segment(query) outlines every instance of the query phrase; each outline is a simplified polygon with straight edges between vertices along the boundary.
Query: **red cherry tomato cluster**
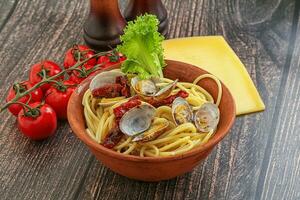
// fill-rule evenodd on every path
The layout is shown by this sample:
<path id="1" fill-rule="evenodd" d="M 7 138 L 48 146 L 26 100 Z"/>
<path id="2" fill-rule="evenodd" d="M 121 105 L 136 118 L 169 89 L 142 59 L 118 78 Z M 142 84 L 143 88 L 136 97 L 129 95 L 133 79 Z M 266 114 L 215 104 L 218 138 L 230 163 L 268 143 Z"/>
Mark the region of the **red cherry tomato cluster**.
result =
<path id="1" fill-rule="evenodd" d="M 127 59 L 119 53 L 112 51 L 102 56 L 95 55 L 95 52 L 84 45 L 75 45 L 66 52 L 63 65 L 64 69 L 62 69 L 54 62 L 49 60 L 45 60 L 31 66 L 29 74 L 28 80 L 19 83 L 15 83 L 10 89 L 6 98 L 6 102 L 10 103 L 15 97 L 18 97 L 31 88 L 36 87 L 37 88 L 26 95 L 25 94 L 15 102 L 9 104 L 8 110 L 16 117 L 19 130 L 26 136 L 34 140 L 42 140 L 54 135 L 57 127 L 57 120 L 63 120 L 67 119 L 67 105 L 70 97 L 74 91 L 77 85 L 90 76 L 94 74 L 99 70 L 120 62 Z M 79 62 L 86 61 L 85 63 L 78 67 L 74 66 Z M 54 76 L 51 80 L 47 78 Z"/>
<path id="2" fill-rule="evenodd" d="M 75 46 L 69 49 L 66 54 L 64 61 L 64 68 L 67 69 L 75 65 L 78 61 L 82 61 L 89 58 L 91 59 L 82 66 L 80 67 L 80 71 L 78 70 L 73 70 L 73 71 L 69 73 L 70 77 L 70 80 L 78 84 L 80 83 L 88 77 L 94 74 L 99 70 L 111 66 L 120 62 L 126 59 L 123 55 L 114 51 L 111 52 L 106 55 L 100 56 L 97 60 L 96 58 L 92 58 L 95 54 L 92 50 L 87 47 L 83 45 L 75 45 Z"/>

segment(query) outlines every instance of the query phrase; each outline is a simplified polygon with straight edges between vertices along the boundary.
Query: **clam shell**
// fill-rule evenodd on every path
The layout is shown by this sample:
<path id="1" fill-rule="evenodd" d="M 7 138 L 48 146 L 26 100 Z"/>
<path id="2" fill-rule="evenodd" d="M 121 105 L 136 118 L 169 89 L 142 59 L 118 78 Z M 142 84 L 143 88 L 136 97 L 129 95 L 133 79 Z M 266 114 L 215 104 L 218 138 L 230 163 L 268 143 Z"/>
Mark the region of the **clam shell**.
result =
<path id="1" fill-rule="evenodd" d="M 178 97 L 173 101 L 172 106 L 172 113 L 173 119 L 176 125 L 178 125 L 189 122 L 192 122 L 193 116 L 193 112 L 189 104 L 185 99 L 181 97 Z"/>
<path id="2" fill-rule="evenodd" d="M 137 76 L 131 79 L 131 84 L 135 92 L 140 95 L 145 96 L 154 96 L 157 92 L 157 88 L 154 82 L 150 79 L 144 80 L 140 80 Z"/>
<path id="3" fill-rule="evenodd" d="M 158 82 L 158 80 L 150 79 L 145 80 L 141 80 L 137 77 L 135 77 L 131 79 L 131 84 L 134 90 L 138 95 L 147 100 L 153 98 L 158 101 L 164 99 L 170 95 L 174 88 L 175 88 L 178 81 L 178 80 L 173 81 L 175 82 L 170 83 L 164 87 L 159 90 L 158 90 L 156 86 L 156 82 Z"/>
<path id="4" fill-rule="evenodd" d="M 219 109 L 217 105 L 212 103 L 204 103 L 194 114 L 194 123 L 197 129 L 201 132 L 208 132 L 212 130 L 215 131 L 219 122 L 220 117 L 220 113 Z"/>
<path id="5" fill-rule="evenodd" d="M 158 91 L 155 95 L 155 99 L 159 101 L 160 100 L 162 100 L 169 96 L 173 90 L 173 88 L 174 90 L 178 81 L 178 79 L 176 79 L 176 80 L 170 83 Z"/>
<path id="6" fill-rule="evenodd" d="M 160 136 L 160 135 L 164 133 L 164 131 L 168 128 L 169 124 L 169 121 L 165 119 L 161 119 L 159 123 L 152 124 L 149 128 L 149 129 L 134 138 L 133 141 L 143 142 L 147 142 L 155 139 Z"/>
<path id="7" fill-rule="evenodd" d="M 152 106 L 148 104 L 143 104 L 141 105 L 133 108 L 126 112 L 120 120 L 119 126 L 121 131 L 125 134 L 129 136 L 134 136 L 143 132 L 147 130 L 150 126 L 155 114 L 156 109 Z"/>

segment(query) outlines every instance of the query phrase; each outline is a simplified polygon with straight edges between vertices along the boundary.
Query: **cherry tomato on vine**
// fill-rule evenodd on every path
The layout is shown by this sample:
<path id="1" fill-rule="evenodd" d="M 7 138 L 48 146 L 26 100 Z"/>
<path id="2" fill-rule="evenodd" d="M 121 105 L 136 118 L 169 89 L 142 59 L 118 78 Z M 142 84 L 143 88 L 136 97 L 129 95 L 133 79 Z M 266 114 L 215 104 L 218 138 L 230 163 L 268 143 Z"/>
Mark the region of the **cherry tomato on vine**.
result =
<path id="1" fill-rule="evenodd" d="M 76 84 L 73 82 L 69 80 L 65 81 L 64 81 L 62 86 L 53 85 L 46 91 L 45 96 L 45 102 L 52 107 L 55 111 L 58 118 L 59 119 L 67 119 L 67 107 L 69 99 L 71 95 L 74 91 L 76 87 Z"/>
<path id="2" fill-rule="evenodd" d="M 74 83 L 78 84 L 80 83 L 88 77 L 94 74 L 95 73 L 97 73 L 95 72 L 101 69 L 99 67 L 94 69 L 93 69 L 95 66 L 85 64 L 83 67 L 80 67 L 78 68 L 82 70 L 82 72 L 76 71 L 77 70 L 72 71 L 72 75 L 71 73 L 69 80 L 74 82 Z"/>
<path id="3" fill-rule="evenodd" d="M 113 54 L 103 55 L 105 56 L 100 56 L 97 62 L 97 64 L 102 64 L 101 68 L 106 68 L 118 63 L 125 60 L 127 58 L 122 55 L 123 54 L 117 53 L 111 53 Z"/>
<path id="4" fill-rule="evenodd" d="M 24 113 L 24 109 L 19 112 L 17 121 L 19 130 L 26 136 L 33 140 L 42 140 L 54 135 L 57 127 L 57 119 L 56 114 L 53 108 L 47 104 L 41 104 L 40 102 L 36 102 L 28 105 L 33 109 L 29 110 L 27 108 L 25 112 Z"/>
<path id="5" fill-rule="evenodd" d="M 121 62 L 125 60 L 126 60 L 126 58 L 123 54 L 119 53 L 119 62 Z"/>
<path id="6" fill-rule="evenodd" d="M 30 82 L 35 85 L 41 81 L 43 77 L 43 71 L 46 75 L 46 77 L 50 77 L 55 75 L 61 72 L 62 71 L 59 66 L 55 63 L 51 61 L 47 60 L 40 62 L 33 65 L 30 70 L 29 77 Z M 52 83 L 45 83 L 47 84 L 43 84 L 41 87 L 42 90 L 45 91 L 50 87 Z M 55 80 L 59 80 L 63 79 L 63 76 L 59 77 Z"/>
<path id="7" fill-rule="evenodd" d="M 6 102 L 8 102 L 15 98 L 17 91 L 19 90 L 20 93 L 22 93 L 29 89 L 33 86 L 29 81 L 22 81 L 24 82 L 17 83 L 13 85 L 10 89 L 6 98 Z M 43 93 L 41 89 L 39 88 L 37 88 L 37 89 L 31 92 L 29 96 L 29 94 L 19 99 L 18 102 L 25 103 L 31 103 L 39 101 L 41 101 L 43 97 Z M 9 106 L 8 109 L 13 115 L 17 116 L 21 109 L 23 108 L 22 105 L 17 104 L 13 104 Z"/>
<path id="8" fill-rule="evenodd" d="M 79 77 L 74 74 L 71 74 L 69 80 L 77 84 L 79 84 L 84 80 L 86 79 L 84 78 Z"/>
<path id="9" fill-rule="evenodd" d="M 96 58 L 95 58 L 91 58 L 91 57 L 95 54 L 93 50 L 91 50 L 88 46 L 82 45 L 75 45 L 67 51 L 65 56 L 64 63 L 64 68 L 67 69 L 73 66 L 77 63 L 77 61 L 82 61 L 90 57 L 91 59 L 90 59 L 86 64 L 93 66 L 97 63 Z M 70 71 L 69 74 L 71 73 Z M 80 60 L 79 59 L 80 57 Z"/>

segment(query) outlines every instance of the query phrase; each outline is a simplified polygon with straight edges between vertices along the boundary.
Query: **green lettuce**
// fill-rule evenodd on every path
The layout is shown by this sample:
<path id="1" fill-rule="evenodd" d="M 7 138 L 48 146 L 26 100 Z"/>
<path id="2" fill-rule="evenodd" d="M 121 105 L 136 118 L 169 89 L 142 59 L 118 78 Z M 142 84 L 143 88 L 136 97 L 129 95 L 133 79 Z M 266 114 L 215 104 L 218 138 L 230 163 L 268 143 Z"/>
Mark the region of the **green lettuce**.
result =
<path id="1" fill-rule="evenodd" d="M 147 79 L 151 77 L 162 77 L 163 75 L 162 70 L 165 65 L 163 53 L 162 42 L 164 38 L 158 31 L 159 21 L 155 15 L 146 14 L 138 17 L 132 22 L 128 22 L 128 24 L 124 30 L 124 34 L 120 38 L 122 44 L 117 46 L 117 50 L 126 56 L 127 60 L 123 62 L 121 68 L 122 72 L 127 73 L 133 73 L 138 75 L 140 79 Z"/>

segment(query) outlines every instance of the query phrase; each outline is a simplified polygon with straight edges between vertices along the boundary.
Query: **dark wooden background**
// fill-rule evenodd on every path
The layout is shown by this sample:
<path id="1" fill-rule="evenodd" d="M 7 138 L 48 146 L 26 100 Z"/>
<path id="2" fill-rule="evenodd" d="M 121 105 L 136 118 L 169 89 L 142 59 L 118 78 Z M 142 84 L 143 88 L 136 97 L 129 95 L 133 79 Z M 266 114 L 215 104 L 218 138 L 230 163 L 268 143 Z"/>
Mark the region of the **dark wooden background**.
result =
<path id="1" fill-rule="evenodd" d="M 265 112 L 238 117 L 234 126 L 230 133 L 214 150 L 204 163 L 200 165 L 192 172 L 172 180 L 155 183 L 138 182 L 118 175 L 105 168 L 72 133 L 67 123 L 60 123 L 56 136 L 41 143 L 33 142 L 22 136 L 16 127 L 15 118 L 7 112 L 0 114 L 0 199 L 135 199 L 279 199 L 300 199 L 300 16 L 300 0 L 165 0 L 170 22 L 169 38 L 198 35 L 223 35 L 244 63 L 260 93 L 267 107 Z M 88 13 L 89 0 L 0 0 L 0 101 L 4 102 L 9 87 L 13 82 L 26 79 L 29 67 L 42 59 L 49 58 L 61 63 L 65 51 L 74 43 L 82 42 L 82 25 Z M 127 1 L 121 1 L 122 9 Z"/>

